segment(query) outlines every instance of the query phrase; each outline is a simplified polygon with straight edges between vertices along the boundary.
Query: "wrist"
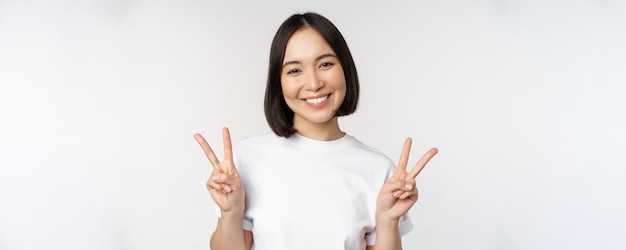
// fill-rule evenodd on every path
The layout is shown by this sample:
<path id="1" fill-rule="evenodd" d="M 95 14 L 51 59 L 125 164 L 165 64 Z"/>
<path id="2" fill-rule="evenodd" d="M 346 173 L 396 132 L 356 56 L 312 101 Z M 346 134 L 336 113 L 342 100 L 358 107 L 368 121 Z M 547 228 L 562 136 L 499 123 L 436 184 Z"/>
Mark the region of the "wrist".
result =
<path id="1" fill-rule="evenodd" d="M 383 229 L 386 228 L 397 228 L 399 224 L 399 218 L 392 218 L 381 214 L 377 214 L 376 217 L 376 227 L 379 228 Z"/>
<path id="2" fill-rule="evenodd" d="M 243 220 L 244 214 L 244 209 L 230 209 L 232 210 L 224 211 L 220 211 L 220 217 L 221 219 L 230 220 L 235 220 L 239 221 Z"/>

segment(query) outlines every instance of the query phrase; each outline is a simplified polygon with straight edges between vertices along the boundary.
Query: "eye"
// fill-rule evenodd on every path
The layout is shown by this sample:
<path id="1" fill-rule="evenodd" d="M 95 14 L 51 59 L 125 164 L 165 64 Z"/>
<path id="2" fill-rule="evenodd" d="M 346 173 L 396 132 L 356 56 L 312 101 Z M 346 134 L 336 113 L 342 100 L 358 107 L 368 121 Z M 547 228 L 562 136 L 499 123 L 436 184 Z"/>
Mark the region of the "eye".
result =
<path id="1" fill-rule="evenodd" d="M 320 63 L 320 68 L 326 68 L 330 67 L 334 65 L 334 63 L 330 62 L 325 62 L 321 64 Z"/>
<path id="2" fill-rule="evenodd" d="M 295 74 L 300 72 L 300 70 L 295 68 L 293 69 L 292 69 L 286 72 L 287 75 Z"/>

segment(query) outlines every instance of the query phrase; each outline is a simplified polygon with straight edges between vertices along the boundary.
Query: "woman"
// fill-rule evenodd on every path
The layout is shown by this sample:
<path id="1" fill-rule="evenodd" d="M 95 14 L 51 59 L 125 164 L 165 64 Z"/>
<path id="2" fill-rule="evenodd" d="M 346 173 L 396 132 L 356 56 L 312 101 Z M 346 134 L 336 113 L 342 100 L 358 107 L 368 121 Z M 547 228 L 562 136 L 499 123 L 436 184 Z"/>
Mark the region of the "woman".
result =
<path id="1" fill-rule="evenodd" d="M 337 117 L 351 114 L 356 110 L 359 94 L 359 82 L 352 56 L 342 35 L 329 20 L 315 13 L 291 15 L 279 28 L 272 43 L 268 79 L 265 96 L 265 114 L 272 131 L 263 132 L 244 139 L 232 150 L 229 129 L 223 128 L 224 160 L 220 162 L 204 138 L 196 133 L 195 138 L 202 147 L 215 169 L 206 184 L 220 211 L 217 227 L 211 238 L 211 249 L 401 249 L 401 236 L 411 230 L 412 224 L 406 213 L 416 203 L 418 194 L 414 178 L 437 151 L 434 147 L 407 174 L 406 167 L 412 139 L 407 138 L 397 168 L 390 159 L 376 150 L 363 144 L 340 129 Z"/>

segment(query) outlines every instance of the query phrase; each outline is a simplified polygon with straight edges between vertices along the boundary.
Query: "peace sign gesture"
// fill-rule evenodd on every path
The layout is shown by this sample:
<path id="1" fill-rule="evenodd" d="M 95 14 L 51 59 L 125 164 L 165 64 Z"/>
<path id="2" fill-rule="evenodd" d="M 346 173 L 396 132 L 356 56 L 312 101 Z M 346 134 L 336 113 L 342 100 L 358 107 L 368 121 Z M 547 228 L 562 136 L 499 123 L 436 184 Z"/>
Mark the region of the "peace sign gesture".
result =
<path id="1" fill-rule="evenodd" d="M 239 174 L 236 168 L 233 160 L 232 147 L 230 135 L 228 128 L 222 128 L 224 151 L 224 159 L 221 163 L 207 142 L 200 133 L 194 135 L 195 140 L 199 143 L 213 167 L 213 171 L 206 184 L 207 188 L 211 194 L 212 197 L 219 207 L 220 207 L 222 214 L 232 212 L 243 213 L 245 206 L 244 200 L 245 198 L 245 192 L 242 185 Z"/>
<path id="2" fill-rule="evenodd" d="M 420 160 L 413 167 L 409 173 L 406 169 L 408 161 L 412 142 L 412 138 L 407 138 L 404 143 L 403 149 L 399 160 L 397 168 L 393 175 L 382 187 L 377 200 L 377 216 L 384 216 L 380 219 L 388 219 L 392 221 L 398 221 L 400 217 L 404 214 L 416 203 L 418 196 L 418 192 L 415 183 L 415 178 L 421 171 L 433 156 L 438 152 L 438 148 L 432 148 L 424 154 Z"/>

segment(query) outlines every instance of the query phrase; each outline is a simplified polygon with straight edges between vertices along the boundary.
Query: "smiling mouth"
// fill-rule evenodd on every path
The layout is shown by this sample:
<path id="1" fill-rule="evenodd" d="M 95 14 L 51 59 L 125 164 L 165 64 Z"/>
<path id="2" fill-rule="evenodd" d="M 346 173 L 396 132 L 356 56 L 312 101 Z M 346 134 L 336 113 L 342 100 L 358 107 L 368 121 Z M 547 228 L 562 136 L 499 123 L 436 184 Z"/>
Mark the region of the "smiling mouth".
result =
<path id="1" fill-rule="evenodd" d="M 306 102 L 312 104 L 318 104 L 324 101 L 328 98 L 330 94 L 328 95 L 316 98 L 305 99 Z"/>

